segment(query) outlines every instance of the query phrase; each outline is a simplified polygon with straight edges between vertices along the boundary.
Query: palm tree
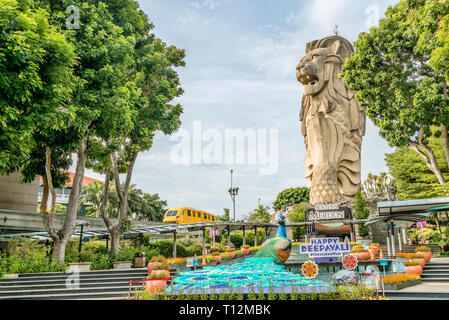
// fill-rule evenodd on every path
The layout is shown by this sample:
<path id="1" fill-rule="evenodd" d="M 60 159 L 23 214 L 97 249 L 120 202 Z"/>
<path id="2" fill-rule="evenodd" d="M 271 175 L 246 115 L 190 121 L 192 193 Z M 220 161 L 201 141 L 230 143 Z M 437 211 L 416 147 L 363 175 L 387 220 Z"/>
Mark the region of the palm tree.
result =
<path id="1" fill-rule="evenodd" d="M 167 202 L 160 199 L 159 194 L 153 194 L 153 195 L 146 193 L 132 185 L 130 189 L 128 200 L 128 207 L 129 213 L 133 215 L 135 219 L 149 221 L 162 221 L 166 210 Z"/>

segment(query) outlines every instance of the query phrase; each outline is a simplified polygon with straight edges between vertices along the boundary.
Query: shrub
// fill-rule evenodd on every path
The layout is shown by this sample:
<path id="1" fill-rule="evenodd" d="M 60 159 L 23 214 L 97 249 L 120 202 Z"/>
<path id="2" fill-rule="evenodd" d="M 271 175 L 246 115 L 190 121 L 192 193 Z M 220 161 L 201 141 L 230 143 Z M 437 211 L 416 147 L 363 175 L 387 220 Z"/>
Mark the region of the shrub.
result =
<path id="1" fill-rule="evenodd" d="M 420 278 L 418 275 L 410 274 L 396 274 L 394 275 L 387 275 L 383 277 L 384 281 L 385 284 L 390 285 L 396 285 L 407 282 L 417 280 L 421 279 Z"/>
<path id="2" fill-rule="evenodd" d="M 368 249 L 366 249 L 362 247 L 354 247 L 351 249 L 351 253 L 367 252 L 368 252 Z"/>
<path id="3" fill-rule="evenodd" d="M 63 272 L 67 269 L 67 264 L 56 261 L 52 261 L 48 254 L 49 252 L 47 247 L 34 241 L 24 241 L 10 240 L 8 248 L 9 248 L 8 253 L 5 252 L 1 254 L 0 272 L 2 275 L 8 273 L 30 273 L 53 272 Z"/>
<path id="4" fill-rule="evenodd" d="M 416 248 L 415 251 L 416 252 L 429 252 L 432 250 L 429 247 L 425 246 L 420 246 Z"/>
<path id="5" fill-rule="evenodd" d="M 403 262 L 404 266 L 416 266 L 420 265 L 419 262 L 411 260 L 407 260 L 409 261 L 405 261 L 404 264 Z"/>
<path id="6" fill-rule="evenodd" d="M 423 259 L 424 257 L 425 256 L 413 253 L 398 253 L 397 252 L 396 257 L 408 259 Z"/>

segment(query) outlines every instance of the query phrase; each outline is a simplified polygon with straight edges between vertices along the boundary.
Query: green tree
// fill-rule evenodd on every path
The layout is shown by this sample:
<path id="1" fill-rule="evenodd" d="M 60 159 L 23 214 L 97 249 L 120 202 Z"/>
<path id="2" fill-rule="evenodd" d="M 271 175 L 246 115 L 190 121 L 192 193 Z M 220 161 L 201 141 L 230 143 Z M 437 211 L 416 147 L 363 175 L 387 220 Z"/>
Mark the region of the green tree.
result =
<path id="1" fill-rule="evenodd" d="M 153 195 L 146 193 L 132 185 L 130 189 L 128 201 L 128 207 L 129 213 L 133 216 L 138 220 L 153 221 L 157 221 L 162 222 L 164 215 L 166 211 L 167 201 L 161 200 L 158 194 L 153 194 Z"/>
<path id="2" fill-rule="evenodd" d="M 446 180 L 437 161 L 434 149 L 430 146 L 429 141 L 434 126 L 442 128 L 446 153 L 445 162 L 449 163 L 449 143 L 447 137 L 447 129 L 449 117 L 448 99 L 445 97 L 446 83 L 444 75 L 432 66 L 428 45 L 431 38 L 436 34 L 432 32 L 438 29 L 440 16 L 447 16 L 447 1 L 431 0 L 402 0 L 396 5 L 387 9 L 384 19 L 380 20 L 379 25 L 370 29 L 369 33 L 362 32 L 355 43 L 356 53 L 345 62 L 343 77 L 350 89 L 358 92 L 357 97 L 361 105 L 366 108 L 368 116 L 380 130 L 380 135 L 386 139 L 391 146 L 406 147 L 415 152 L 425 161 L 426 165 L 437 178 L 439 184 L 445 184 Z M 427 10 L 432 6 L 440 8 L 437 10 Z M 441 45 L 434 41 L 430 41 L 437 47 Z M 444 33 L 444 28 L 439 31 Z"/>
<path id="3" fill-rule="evenodd" d="M 277 199 L 274 201 L 273 206 L 274 210 L 277 211 L 281 210 L 285 206 L 290 206 L 296 204 L 305 203 L 309 203 L 309 189 L 305 187 L 299 187 L 293 188 L 286 189 L 281 192 L 277 195 Z"/>
<path id="4" fill-rule="evenodd" d="M 368 199 L 371 201 L 392 201 L 396 199 L 396 195 L 397 191 L 394 178 L 391 178 L 386 172 L 382 172 L 378 175 L 369 173 L 366 180 L 362 183 L 362 191 L 366 199 Z"/>
<path id="5" fill-rule="evenodd" d="M 302 204 L 294 206 L 293 211 L 289 214 L 288 219 L 289 217 L 290 222 L 295 223 L 304 222 L 305 220 L 305 214 L 307 207 L 305 204 Z M 300 240 L 302 235 L 306 234 L 306 229 L 303 225 L 302 227 L 294 227 L 292 230 L 292 236 L 294 240 L 298 241 Z"/>
<path id="6" fill-rule="evenodd" d="M 74 69 L 76 58 L 75 48 L 61 31 L 51 23 L 49 14 L 33 1 L 2 0 L 0 8 L 0 91 L 0 121 L 2 125 L 0 131 L 0 172 L 9 173 L 20 168 L 24 182 L 32 180 L 38 175 L 43 175 L 44 190 L 40 210 L 45 228 L 53 242 L 53 258 L 60 261 L 64 260 L 65 243 L 69 240 L 73 231 L 72 224 L 73 216 L 67 214 L 62 229 L 56 232 L 53 223 L 56 212 L 55 187 L 60 187 L 67 178 L 59 172 L 60 167 L 68 168 L 71 152 L 77 149 L 78 141 L 75 117 L 77 109 L 71 100 L 75 82 Z M 53 197 L 48 211 L 47 204 L 50 193 Z"/>
<path id="7" fill-rule="evenodd" d="M 271 218 L 271 216 L 269 212 L 270 207 L 264 207 L 263 205 L 259 205 L 259 207 L 252 212 L 250 214 L 247 220 L 248 222 L 261 223 L 269 223 Z"/>
<path id="8" fill-rule="evenodd" d="M 445 197 L 449 191 L 449 183 L 441 185 L 431 170 L 427 166 L 422 158 L 415 152 L 405 147 L 401 147 L 396 149 L 393 153 L 387 154 L 385 159 L 391 175 L 394 179 L 398 198 L 402 200 L 406 200 L 428 198 Z M 449 179 L 449 170 L 445 161 L 445 154 L 443 148 L 443 141 L 438 137 L 431 137 L 429 140 L 429 145 L 435 152 L 437 161 L 441 166 L 441 171 L 445 179 Z"/>
<path id="9" fill-rule="evenodd" d="M 224 211 L 223 215 L 219 216 L 217 216 L 217 220 L 223 222 L 229 222 L 230 220 L 230 209 L 228 208 L 224 208 L 223 211 Z"/>
<path id="10" fill-rule="evenodd" d="M 100 137 L 110 153 L 109 161 L 104 161 L 103 168 L 105 175 L 105 184 L 109 184 L 110 179 L 114 180 L 117 194 L 119 198 L 119 214 L 117 223 L 113 225 L 106 215 L 102 214 L 105 223 L 111 235 L 111 250 L 117 255 L 120 244 L 120 234 L 129 226 L 128 213 L 128 198 L 134 166 L 139 153 L 150 149 L 156 132 L 161 131 L 165 134 L 172 134 L 181 124 L 180 117 L 182 110 L 181 104 L 172 104 L 173 99 L 182 95 L 183 91 L 180 86 L 179 77 L 175 68 L 185 65 L 184 58 L 185 52 L 173 46 L 168 46 L 160 39 L 148 32 L 154 27 L 148 21 L 148 17 L 138 9 L 138 3 L 133 0 L 120 0 L 109 7 L 115 23 L 122 28 L 124 36 L 130 37 L 134 40 L 134 44 L 131 59 L 132 67 L 127 69 L 126 76 L 130 78 L 135 86 L 137 93 L 130 102 L 131 106 L 129 118 L 131 126 L 123 128 L 119 135 L 106 134 Z M 125 178 L 123 184 L 120 180 L 120 174 L 124 174 Z M 133 18 L 129 21 L 128 16 Z M 105 194 L 103 199 L 108 198 Z M 106 186 L 105 192 L 109 190 Z"/>
<path id="11" fill-rule="evenodd" d="M 354 214 L 357 220 L 367 219 L 369 215 L 369 210 L 366 205 L 366 201 L 361 192 L 357 192 L 355 196 L 354 207 Z M 370 228 L 366 227 L 363 223 L 358 225 L 358 232 L 361 237 L 367 237 L 369 234 L 369 229 Z"/>

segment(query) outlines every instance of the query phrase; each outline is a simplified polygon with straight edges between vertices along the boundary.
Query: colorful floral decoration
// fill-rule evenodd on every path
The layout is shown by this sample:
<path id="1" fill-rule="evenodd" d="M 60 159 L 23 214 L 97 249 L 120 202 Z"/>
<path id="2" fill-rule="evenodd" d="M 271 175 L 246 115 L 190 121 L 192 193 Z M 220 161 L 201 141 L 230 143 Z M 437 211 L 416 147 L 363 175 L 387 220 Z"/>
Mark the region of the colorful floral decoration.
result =
<path id="1" fill-rule="evenodd" d="M 302 266 L 302 273 L 306 278 L 311 279 L 315 278 L 318 274 L 319 269 L 317 264 L 315 262 L 308 260 L 310 261 L 306 261 Z"/>
<path id="2" fill-rule="evenodd" d="M 358 265 L 358 260 L 356 256 L 352 254 L 348 254 L 343 257 L 342 262 L 343 266 L 348 270 L 354 270 Z"/>

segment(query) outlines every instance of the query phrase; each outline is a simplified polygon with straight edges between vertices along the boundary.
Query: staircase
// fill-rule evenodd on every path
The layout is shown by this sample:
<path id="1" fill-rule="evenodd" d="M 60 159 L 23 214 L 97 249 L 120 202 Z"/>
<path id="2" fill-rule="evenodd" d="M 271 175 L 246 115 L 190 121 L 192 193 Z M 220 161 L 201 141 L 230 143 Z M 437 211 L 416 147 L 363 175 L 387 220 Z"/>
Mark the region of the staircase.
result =
<path id="1" fill-rule="evenodd" d="M 402 244 L 401 249 L 402 250 L 399 250 L 399 246 L 396 240 L 395 245 L 395 251 L 396 253 L 403 252 L 411 253 L 415 253 L 415 249 L 420 245 L 406 245 Z M 425 245 L 430 248 L 433 255 L 434 256 L 438 255 L 441 250 L 440 246 L 438 245 Z M 381 244 L 381 248 L 385 257 L 388 255 L 388 249 L 387 245 L 383 244 Z"/>
<path id="2" fill-rule="evenodd" d="M 57 273 L 20 274 L 17 279 L 5 279 L 0 282 L 0 300 L 28 300 L 32 299 L 47 300 L 105 300 L 109 299 L 120 300 L 127 296 L 129 291 L 129 281 L 143 280 L 147 277 L 148 273 L 145 268 L 137 268 L 133 269 L 97 271 L 83 272 L 79 273 L 79 286 L 76 286 L 73 274 Z M 133 284 L 133 288 L 141 287 L 141 284 Z"/>
<path id="3" fill-rule="evenodd" d="M 437 263 L 438 259 L 434 259 L 430 264 L 426 264 L 423 270 L 422 277 L 421 275 L 422 281 L 423 283 L 430 282 L 437 282 L 448 283 L 449 285 L 449 263 L 442 263 L 438 262 Z"/>
<path id="4" fill-rule="evenodd" d="M 431 261 L 431 262 L 425 265 L 421 278 L 421 284 L 399 290 L 392 290 L 386 291 L 386 297 L 392 300 L 449 300 L 449 258 L 435 257 Z"/>

